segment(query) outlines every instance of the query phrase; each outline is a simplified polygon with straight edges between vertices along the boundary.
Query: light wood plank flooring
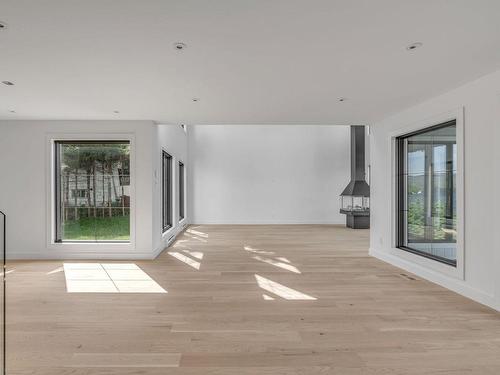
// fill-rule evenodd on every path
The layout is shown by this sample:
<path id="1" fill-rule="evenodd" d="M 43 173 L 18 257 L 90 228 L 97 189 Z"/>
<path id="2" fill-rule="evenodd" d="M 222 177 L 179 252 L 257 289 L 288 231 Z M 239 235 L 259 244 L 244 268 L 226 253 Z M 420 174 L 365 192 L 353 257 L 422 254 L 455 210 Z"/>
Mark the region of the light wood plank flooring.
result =
<path id="1" fill-rule="evenodd" d="M 500 374 L 500 314 L 449 291 L 368 256 L 368 231 L 356 231 L 337 226 L 193 226 L 170 248 L 153 261 L 130 261 L 137 265 L 166 290 L 168 294 L 124 293 L 67 293 L 62 261 L 10 262 L 8 279 L 8 374 L 78 375 L 97 374 L 250 375 L 291 375 L 470 374 L 487 375 Z"/>

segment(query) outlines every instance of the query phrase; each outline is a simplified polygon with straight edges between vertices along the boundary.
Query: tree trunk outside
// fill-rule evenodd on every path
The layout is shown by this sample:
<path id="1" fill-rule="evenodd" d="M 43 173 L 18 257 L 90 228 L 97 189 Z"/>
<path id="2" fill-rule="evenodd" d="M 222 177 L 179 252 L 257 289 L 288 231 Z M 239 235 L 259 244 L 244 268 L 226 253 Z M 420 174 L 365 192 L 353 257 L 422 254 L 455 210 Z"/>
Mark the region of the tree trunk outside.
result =
<path id="1" fill-rule="evenodd" d="M 96 164 L 94 159 L 93 164 L 92 172 L 93 182 L 93 215 L 95 219 L 97 216 L 97 211 L 96 192 Z"/>
<path id="2" fill-rule="evenodd" d="M 123 164 L 123 159 L 121 155 L 120 158 L 120 165 L 121 169 L 119 169 L 120 173 L 119 174 L 119 181 L 121 188 L 121 200 L 122 212 L 122 216 L 125 216 L 125 205 L 124 188 L 123 184 L 124 174 L 123 176 L 124 171 Z"/>
<path id="3" fill-rule="evenodd" d="M 114 164 L 110 163 L 110 172 L 113 189 L 115 199 L 116 198 L 118 197 L 118 192 L 116 187 L 115 176 L 113 173 L 113 165 Z"/>
<path id="4" fill-rule="evenodd" d="M 87 170 L 87 206 L 88 204 L 87 217 L 89 217 L 90 219 L 91 213 L 91 198 L 90 189 L 91 191 L 90 185 L 91 175 L 90 177 L 91 172 L 91 170 L 89 167 Z"/>
<path id="5" fill-rule="evenodd" d="M 78 169 L 76 169 L 75 172 L 75 188 L 74 193 L 75 191 L 74 198 L 74 206 L 75 204 L 74 213 L 75 218 L 73 219 L 78 220 Z"/>
<path id="6" fill-rule="evenodd" d="M 110 162 L 108 166 L 110 176 L 108 176 L 108 182 L 107 180 L 108 190 L 108 212 L 110 219 L 112 216 L 112 201 L 111 190 L 111 186 L 110 177 L 112 180 L 112 163 Z"/>
<path id="7" fill-rule="evenodd" d="M 105 161 L 103 161 L 102 166 L 102 216 L 104 219 L 105 215 L 105 209 L 104 211 L 105 203 Z"/>
<path id="8" fill-rule="evenodd" d="M 63 211 L 64 219 L 66 222 L 68 218 L 67 207 L 69 203 L 69 188 L 70 174 L 68 173 L 66 173 L 65 178 L 66 178 L 66 182 L 64 192 L 64 198 Z"/>

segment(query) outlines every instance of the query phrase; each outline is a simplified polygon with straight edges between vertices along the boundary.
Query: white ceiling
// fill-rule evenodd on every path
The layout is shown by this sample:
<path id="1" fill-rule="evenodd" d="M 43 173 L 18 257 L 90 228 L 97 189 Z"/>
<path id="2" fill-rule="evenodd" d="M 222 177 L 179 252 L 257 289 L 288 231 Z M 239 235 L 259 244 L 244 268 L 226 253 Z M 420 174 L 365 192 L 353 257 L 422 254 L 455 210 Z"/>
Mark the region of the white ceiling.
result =
<path id="1" fill-rule="evenodd" d="M 0 32 L 0 81 L 14 81 L 14 86 L 0 85 L 0 119 L 147 119 L 168 123 L 209 124 L 366 124 L 494 70 L 500 68 L 500 0 L 489 0 L 154 0 L 0 0 L 0 20 L 8 24 L 8 28 Z M 424 46 L 409 53 L 404 47 L 417 40 Z M 189 48 L 181 52 L 174 50 L 173 42 L 185 42 Z M 338 97 L 348 97 L 347 101 L 339 104 Z"/>

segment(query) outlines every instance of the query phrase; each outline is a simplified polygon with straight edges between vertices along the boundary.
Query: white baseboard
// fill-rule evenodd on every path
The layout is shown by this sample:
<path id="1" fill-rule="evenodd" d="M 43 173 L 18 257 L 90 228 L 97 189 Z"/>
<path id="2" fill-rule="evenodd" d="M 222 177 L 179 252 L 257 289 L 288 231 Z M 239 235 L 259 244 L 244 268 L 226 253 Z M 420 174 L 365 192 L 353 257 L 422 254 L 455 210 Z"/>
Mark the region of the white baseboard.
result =
<path id="1" fill-rule="evenodd" d="M 82 260 L 149 260 L 153 258 L 151 252 L 138 251 L 130 252 L 108 252 L 104 251 L 98 252 L 88 252 L 84 251 L 78 252 L 61 252 L 44 249 L 42 252 L 16 252 L 12 255 L 7 254 L 6 261 L 25 260 L 71 260 L 75 259 Z"/>
<path id="2" fill-rule="evenodd" d="M 242 221 L 223 221 L 200 220 L 193 221 L 193 225 L 345 225 L 345 221 L 297 221 L 289 220 L 291 221 L 277 220 L 276 221 L 270 220 L 250 221 L 246 220 Z"/>
<path id="3" fill-rule="evenodd" d="M 447 276 L 413 263 L 389 253 L 370 248 L 369 251 L 369 255 L 407 271 L 427 280 L 453 291 L 457 293 L 494 309 L 500 311 L 500 306 L 495 299 L 494 295 L 482 291 L 474 288 L 467 284 L 466 281 Z"/>
<path id="4" fill-rule="evenodd" d="M 156 259 L 163 251 L 169 248 L 172 243 L 174 243 L 178 236 L 184 232 L 190 225 L 187 221 L 182 223 L 179 228 L 176 228 L 176 231 L 172 233 L 170 239 L 161 241 L 160 245 L 155 249 L 154 248 L 152 259 Z"/>
<path id="5" fill-rule="evenodd" d="M 67 248 L 63 249 L 43 248 L 39 252 L 27 251 L 29 252 L 17 251 L 14 249 L 8 249 L 6 259 L 7 261 L 24 260 L 151 260 L 156 258 L 160 253 L 171 245 L 180 233 L 187 229 L 189 225 L 188 221 L 184 221 L 179 227 L 174 229 L 168 237 L 161 241 L 160 245 L 155 249 L 151 251 L 123 249 L 116 249 L 110 250 L 110 247 L 100 246 L 94 249 L 75 249 Z"/>

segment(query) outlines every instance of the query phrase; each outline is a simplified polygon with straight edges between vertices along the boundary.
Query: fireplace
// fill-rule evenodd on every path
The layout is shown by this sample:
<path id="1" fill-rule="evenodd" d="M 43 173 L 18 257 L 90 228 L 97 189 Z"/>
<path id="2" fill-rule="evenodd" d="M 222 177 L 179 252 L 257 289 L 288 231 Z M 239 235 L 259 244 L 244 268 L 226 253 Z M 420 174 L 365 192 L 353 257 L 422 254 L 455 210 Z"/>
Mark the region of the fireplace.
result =
<path id="1" fill-rule="evenodd" d="M 351 180 L 343 191 L 340 196 L 340 213 L 346 214 L 346 226 L 355 229 L 365 229 L 369 228 L 370 222 L 370 188 L 366 181 L 365 160 L 365 126 L 350 126 L 351 147 L 350 151 L 351 165 Z"/>

